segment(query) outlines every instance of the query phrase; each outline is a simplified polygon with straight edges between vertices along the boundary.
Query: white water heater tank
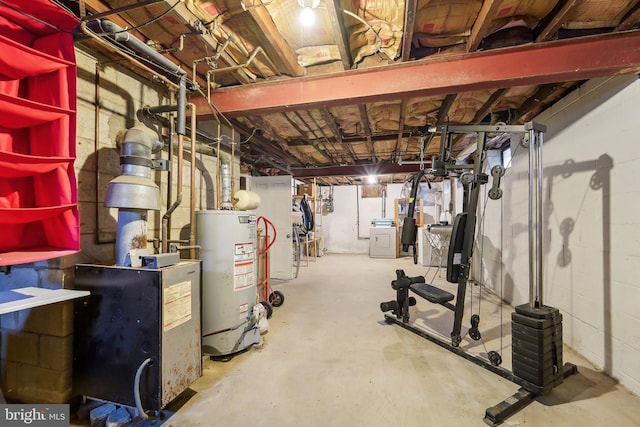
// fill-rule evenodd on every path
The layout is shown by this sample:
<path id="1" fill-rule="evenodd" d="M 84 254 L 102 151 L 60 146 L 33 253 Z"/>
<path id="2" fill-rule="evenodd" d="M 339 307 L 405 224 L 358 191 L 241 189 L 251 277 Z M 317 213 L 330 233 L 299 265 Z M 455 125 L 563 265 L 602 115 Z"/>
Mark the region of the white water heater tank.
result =
<path id="1" fill-rule="evenodd" d="M 252 211 L 208 210 L 196 212 L 197 240 L 201 247 L 202 265 L 202 352 L 215 356 L 229 355 L 245 349 L 260 340 L 260 329 L 253 315 L 253 307 L 258 303 L 257 288 L 257 257 L 256 214 Z"/>

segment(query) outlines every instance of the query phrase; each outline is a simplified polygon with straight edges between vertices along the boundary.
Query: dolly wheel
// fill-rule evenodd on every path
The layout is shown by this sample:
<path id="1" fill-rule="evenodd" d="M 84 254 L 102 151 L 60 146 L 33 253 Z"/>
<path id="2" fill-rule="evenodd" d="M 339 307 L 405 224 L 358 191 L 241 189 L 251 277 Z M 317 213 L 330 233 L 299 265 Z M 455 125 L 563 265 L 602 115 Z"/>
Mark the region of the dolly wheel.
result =
<path id="1" fill-rule="evenodd" d="M 284 302 L 285 298 L 283 293 L 279 291 L 273 291 L 269 296 L 269 301 L 273 307 L 280 307 Z"/>
<path id="2" fill-rule="evenodd" d="M 268 302 L 264 301 L 261 301 L 261 304 L 265 307 L 267 314 L 267 319 L 271 318 L 271 317 L 273 313 L 273 309 L 272 305 Z"/>

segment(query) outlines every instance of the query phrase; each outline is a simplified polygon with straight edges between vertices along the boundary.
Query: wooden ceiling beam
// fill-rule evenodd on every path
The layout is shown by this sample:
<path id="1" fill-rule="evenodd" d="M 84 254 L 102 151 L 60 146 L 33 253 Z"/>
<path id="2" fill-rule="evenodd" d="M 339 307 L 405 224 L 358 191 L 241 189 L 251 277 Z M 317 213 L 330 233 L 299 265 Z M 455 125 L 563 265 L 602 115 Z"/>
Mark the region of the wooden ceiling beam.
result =
<path id="1" fill-rule="evenodd" d="M 344 23 L 340 1 L 341 0 L 326 0 L 325 5 L 327 9 L 331 23 L 331 26 L 339 53 L 342 61 L 343 67 L 346 70 L 350 69 L 352 65 L 352 59 L 349 47 L 349 38 Z"/>
<path id="2" fill-rule="evenodd" d="M 629 30 L 637 26 L 640 22 L 640 0 L 638 0 L 629 10 L 621 20 L 617 27 L 614 29 L 617 31 L 624 31 Z"/>
<path id="3" fill-rule="evenodd" d="M 303 163 L 290 153 L 287 152 L 277 145 L 263 137 L 258 137 L 254 143 L 258 140 L 258 145 L 264 150 L 280 158 L 293 164 L 303 165 Z M 265 122 L 260 116 L 250 117 L 251 121 L 264 129 L 268 129 Z M 246 135 L 250 135 L 253 131 L 246 128 L 236 121 L 234 121 L 234 127 L 239 131 Z M 283 139 L 279 137 L 275 137 L 280 145 L 288 146 L 287 142 Z"/>
<path id="4" fill-rule="evenodd" d="M 282 113 L 283 117 L 292 125 L 305 141 L 314 148 L 329 161 L 332 162 L 333 160 L 332 156 L 328 153 L 322 148 L 318 146 L 318 143 L 311 140 L 306 132 L 286 113 Z M 298 111 L 294 111 L 293 113 L 307 128 L 311 132 L 316 136 L 309 126 L 300 115 Z"/>
<path id="5" fill-rule="evenodd" d="M 563 83 L 544 85 L 539 88 L 537 92 L 524 103 L 518 110 L 518 116 L 514 119 L 514 124 L 522 124 L 533 119 L 536 116 L 543 111 L 550 105 L 554 103 L 564 96 L 565 96 L 567 92 L 580 85 L 583 82 L 567 82 Z"/>
<path id="6" fill-rule="evenodd" d="M 343 159 L 344 159 L 344 155 L 339 151 L 335 147 L 336 139 L 334 136 L 332 142 L 329 135 L 328 137 L 323 128 L 317 121 L 313 116 L 310 111 L 306 111 L 309 118 L 313 123 L 321 134 L 326 143 L 325 148 L 330 146 L 333 148 L 336 157 L 332 157 L 332 161 L 335 163 L 337 157 Z M 324 113 L 320 109 L 319 111 L 321 114 L 323 119 L 329 128 L 333 129 L 329 123 L 327 123 Z M 349 151 L 352 147 L 349 145 L 347 145 L 347 150 L 353 158 L 354 162 L 357 160 L 353 157 L 353 153 Z M 335 123 L 333 123 L 333 124 L 335 128 Z"/>
<path id="7" fill-rule="evenodd" d="M 438 126 L 444 124 L 448 116 L 449 111 L 458 94 L 448 94 L 443 101 L 439 109 L 437 114 L 436 125 Z"/>
<path id="8" fill-rule="evenodd" d="M 375 148 L 373 142 L 371 138 L 372 130 L 371 132 L 371 127 L 366 108 L 367 107 L 363 104 L 358 105 L 361 118 L 361 121 L 364 127 L 364 132 L 370 151 L 370 158 L 373 162 L 377 162 L 377 157 L 375 152 Z"/>
<path id="9" fill-rule="evenodd" d="M 197 18 L 188 8 L 184 2 L 178 2 L 170 16 L 180 23 L 188 28 L 192 27 Z M 220 45 L 219 41 L 212 36 L 208 35 L 203 35 L 199 37 L 201 42 L 206 48 L 212 52 L 217 52 Z M 239 68 L 233 72 L 240 83 L 251 83 L 255 80 L 252 75 L 248 74 L 246 69 Z M 229 66 L 235 66 L 239 64 L 232 56 L 225 51 L 220 54 L 220 59 Z M 167 7 L 172 7 L 176 3 L 169 0 L 165 0 Z M 188 68 L 187 72 L 190 76 L 192 64 L 185 64 Z"/>
<path id="10" fill-rule="evenodd" d="M 400 116 L 398 130 L 398 134 L 395 146 L 394 147 L 394 151 L 393 155 L 397 154 L 402 142 L 404 134 L 404 129 L 406 118 L 406 107 L 407 101 L 403 99 L 400 106 Z"/>
<path id="11" fill-rule="evenodd" d="M 415 17 L 417 9 L 417 0 L 406 0 L 405 3 L 404 26 L 402 46 L 402 61 L 404 62 L 409 60 L 411 56 L 411 48 L 413 40 L 413 30 L 415 21 Z"/>
<path id="12" fill-rule="evenodd" d="M 331 130 L 334 135 L 335 140 L 342 144 L 343 141 L 342 134 L 334 117 L 331 113 L 327 108 L 320 108 L 319 110 L 321 113 L 323 118 Z"/>
<path id="13" fill-rule="evenodd" d="M 475 90 L 481 90 L 582 80 L 598 77 L 638 73 L 640 69 L 640 30 L 622 33 L 601 35 L 482 51 L 442 58 L 434 58 L 395 64 L 370 69 L 354 70 L 295 79 L 219 89 L 211 93 L 211 102 L 227 117 L 325 107 L 397 100 L 423 96 L 436 96 Z M 196 103 L 204 102 L 195 98 Z"/>
<path id="14" fill-rule="evenodd" d="M 578 0 L 562 0 L 556 4 L 556 5 L 548 15 L 540 21 L 534 30 L 534 35 L 536 33 L 535 42 L 541 42 L 549 40 L 556 36 L 558 31 L 569 15 L 575 8 L 579 2 Z"/>
<path id="15" fill-rule="evenodd" d="M 481 122 L 488 113 L 490 113 L 493 108 L 499 101 L 502 97 L 509 89 L 499 89 L 494 91 L 487 101 L 482 105 L 475 115 L 470 124 L 476 124 Z"/>
<path id="16" fill-rule="evenodd" d="M 339 143 L 344 145 L 345 149 L 348 153 L 355 164 L 357 160 L 352 147 L 351 144 L 343 144 L 343 138 L 342 133 L 335 119 L 335 118 L 327 108 L 322 108 L 318 110 L 320 111 L 324 120 L 332 131 L 335 140 Z"/>
<path id="17" fill-rule="evenodd" d="M 268 56 L 282 68 L 280 71 L 291 76 L 303 76 L 305 71 L 303 67 L 298 64 L 297 53 L 293 50 L 277 28 L 268 10 L 264 7 L 255 7 L 253 8 L 248 8 L 247 11 L 260 29 L 264 36 L 269 42 L 266 46 L 262 46 Z"/>
<path id="18" fill-rule="evenodd" d="M 502 3 L 502 0 L 484 0 L 480 10 L 471 30 L 471 33 L 467 41 L 466 49 L 468 53 L 477 50 L 483 38 L 487 35 L 487 31 L 491 24 L 493 19 L 496 15 L 499 8 Z"/>

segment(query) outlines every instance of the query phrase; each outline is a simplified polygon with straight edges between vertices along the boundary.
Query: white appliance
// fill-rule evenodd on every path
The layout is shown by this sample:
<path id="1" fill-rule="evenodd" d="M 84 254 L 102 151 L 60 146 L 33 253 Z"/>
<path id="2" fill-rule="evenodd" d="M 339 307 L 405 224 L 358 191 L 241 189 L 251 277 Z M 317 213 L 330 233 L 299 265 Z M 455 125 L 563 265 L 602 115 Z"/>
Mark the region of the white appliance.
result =
<path id="1" fill-rule="evenodd" d="M 372 220 L 372 226 L 370 229 L 370 243 L 369 254 L 371 258 L 396 258 L 397 238 L 397 232 L 392 219 L 381 218 Z"/>

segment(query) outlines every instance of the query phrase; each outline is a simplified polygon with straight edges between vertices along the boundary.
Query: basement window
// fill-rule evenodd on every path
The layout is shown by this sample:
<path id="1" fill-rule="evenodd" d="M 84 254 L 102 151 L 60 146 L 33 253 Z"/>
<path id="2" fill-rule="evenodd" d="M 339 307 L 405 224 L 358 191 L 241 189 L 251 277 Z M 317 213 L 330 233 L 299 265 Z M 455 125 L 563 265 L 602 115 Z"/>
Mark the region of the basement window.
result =
<path id="1" fill-rule="evenodd" d="M 506 145 L 501 151 L 502 163 L 502 165 L 505 169 L 511 166 L 512 160 L 512 154 L 510 145 Z"/>
<path id="2" fill-rule="evenodd" d="M 511 164 L 511 148 L 508 144 L 505 147 L 496 149 L 486 150 L 486 158 L 488 169 L 489 170 L 498 165 L 503 166 L 506 170 Z"/>

